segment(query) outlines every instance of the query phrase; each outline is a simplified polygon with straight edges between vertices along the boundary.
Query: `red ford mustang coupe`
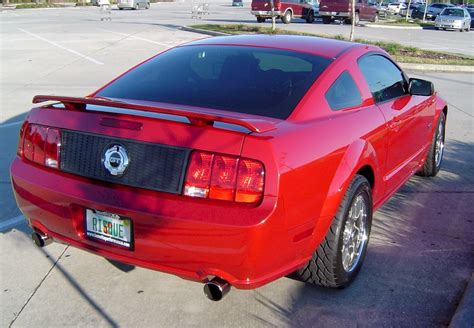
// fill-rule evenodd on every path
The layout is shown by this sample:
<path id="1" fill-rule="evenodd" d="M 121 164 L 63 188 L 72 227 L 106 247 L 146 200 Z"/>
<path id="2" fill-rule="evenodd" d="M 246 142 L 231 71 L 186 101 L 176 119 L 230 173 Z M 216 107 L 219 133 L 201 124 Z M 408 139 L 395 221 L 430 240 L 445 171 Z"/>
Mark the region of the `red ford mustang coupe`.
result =
<path id="1" fill-rule="evenodd" d="M 204 283 L 206 295 L 213 300 L 220 300 L 231 288 L 252 289 L 289 274 L 304 281 L 330 287 L 346 287 L 359 272 L 367 250 L 373 212 L 379 208 L 414 174 L 433 177 L 439 171 L 443 156 L 447 103 L 435 93 L 431 82 L 409 78 L 383 50 L 373 46 L 309 37 L 259 35 L 213 38 L 196 41 L 164 52 L 135 67 L 87 97 L 35 96 L 33 102 L 46 104 L 32 109 L 21 128 L 18 154 L 11 167 L 12 183 L 18 204 L 34 231 L 32 238 L 39 247 L 55 240 L 119 261 L 169 273 Z"/>

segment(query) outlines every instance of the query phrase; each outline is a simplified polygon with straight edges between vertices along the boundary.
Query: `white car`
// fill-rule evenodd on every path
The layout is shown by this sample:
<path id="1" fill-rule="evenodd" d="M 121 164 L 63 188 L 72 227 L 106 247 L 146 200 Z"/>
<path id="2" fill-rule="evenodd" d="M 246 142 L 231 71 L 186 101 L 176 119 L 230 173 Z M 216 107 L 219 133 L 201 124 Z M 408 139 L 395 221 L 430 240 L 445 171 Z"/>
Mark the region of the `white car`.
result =
<path id="1" fill-rule="evenodd" d="M 150 7 L 150 1 L 148 0 L 118 0 L 117 3 L 118 8 L 121 10 L 125 8 L 128 9 L 132 9 L 136 10 L 141 8 L 145 9 L 149 9 Z"/>
<path id="2" fill-rule="evenodd" d="M 443 30 L 450 29 L 458 30 L 461 32 L 466 31 L 470 31 L 471 21 L 471 17 L 469 13 L 465 8 L 457 7 L 450 7 L 445 9 L 435 18 L 435 28 L 438 29 L 445 29 Z"/>
<path id="3" fill-rule="evenodd" d="M 393 3 L 389 3 L 387 7 L 389 11 L 393 12 L 394 13 L 399 14 L 401 10 L 403 10 L 407 9 L 407 5 L 404 3 L 395 2 Z"/>

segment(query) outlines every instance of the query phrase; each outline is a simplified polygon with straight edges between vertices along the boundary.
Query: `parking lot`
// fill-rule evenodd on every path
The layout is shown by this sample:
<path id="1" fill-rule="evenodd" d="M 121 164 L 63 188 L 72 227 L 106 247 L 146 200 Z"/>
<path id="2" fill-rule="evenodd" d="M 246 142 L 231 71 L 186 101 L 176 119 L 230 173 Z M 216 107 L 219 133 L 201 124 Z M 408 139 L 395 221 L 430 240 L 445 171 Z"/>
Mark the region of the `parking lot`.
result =
<path id="1" fill-rule="evenodd" d="M 110 262 L 100 257 L 61 244 L 53 244 L 43 249 L 36 248 L 29 239 L 29 231 L 15 203 L 9 179 L 9 166 L 15 155 L 18 130 L 35 94 L 84 96 L 135 64 L 172 46 L 207 36 L 180 30 L 180 26 L 195 23 L 190 14 L 190 3 L 153 4 L 150 10 L 128 11 L 112 10 L 112 22 L 101 22 L 98 8 L 77 8 L 5 11 L 0 13 L 0 88 L 1 92 L 0 141 L 0 326 L 131 326 L 135 327 L 168 326 L 250 327 L 265 326 L 405 326 L 430 327 L 448 325 L 474 269 L 474 220 L 471 208 L 474 200 L 474 76 L 470 74 L 426 73 L 410 72 L 411 76 L 432 80 L 438 90 L 448 101 L 449 107 L 445 161 L 439 175 L 432 179 L 414 178 L 381 209 L 375 213 L 374 224 L 365 265 L 354 284 L 345 290 L 328 290 L 284 278 L 252 291 L 233 290 L 223 302 L 212 303 L 203 296 L 202 285 L 157 272 Z M 394 40 L 426 48 L 474 55 L 473 33 L 412 30 L 380 30 L 372 28 L 357 28 L 358 37 L 376 40 Z M 248 13 L 248 8 L 233 8 L 223 3 L 211 3 L 211 15 L 202 20 L 218 23 L 254 23 L 254 17 Z M 325 34 L 349 34 L 349 26 L 295 23 L 283 27 Z"/>

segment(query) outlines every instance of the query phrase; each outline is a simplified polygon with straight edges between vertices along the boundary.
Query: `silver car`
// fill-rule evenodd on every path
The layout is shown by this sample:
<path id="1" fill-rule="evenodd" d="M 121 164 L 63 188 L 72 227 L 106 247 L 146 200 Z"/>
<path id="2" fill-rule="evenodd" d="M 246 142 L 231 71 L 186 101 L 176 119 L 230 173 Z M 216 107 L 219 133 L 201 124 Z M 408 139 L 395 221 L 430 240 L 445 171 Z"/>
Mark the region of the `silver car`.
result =
<path id="1" fill-rule="evenodd" d="M 449 29 L 459 30 L 461 32 L 466 31 L 470 31 L 471 21 L 471 17 L 469 13 L 465 8 L 457 7 L 450 7 L 445 9 L 435 18 L 435 28 L 444 30 Z"/>
<path id="2" fill-rule="evenodd" d="M 150 8 L 150 1 L 148 0 L 118 0 L 117 3 L 118 8 L 121 10 L 125 8 L 129 9 L 133 9 L 136 10 L 141 8 L 148 9 Z"/>

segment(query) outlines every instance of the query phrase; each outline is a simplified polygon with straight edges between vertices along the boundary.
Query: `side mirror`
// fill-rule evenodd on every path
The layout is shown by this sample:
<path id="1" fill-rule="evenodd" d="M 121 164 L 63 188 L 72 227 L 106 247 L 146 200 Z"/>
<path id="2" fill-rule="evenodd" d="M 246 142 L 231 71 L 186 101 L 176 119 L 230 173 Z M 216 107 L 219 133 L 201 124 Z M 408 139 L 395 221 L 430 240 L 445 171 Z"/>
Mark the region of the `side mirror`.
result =
<path id="1" fill-rule="evenodd" d="M 432 82 L 420 79 L 410 78 L 409 81 L 409 93 L 412 95 L 426 96 L 430 96 L 434 94 L 434 86 Z"/>

